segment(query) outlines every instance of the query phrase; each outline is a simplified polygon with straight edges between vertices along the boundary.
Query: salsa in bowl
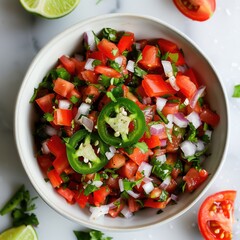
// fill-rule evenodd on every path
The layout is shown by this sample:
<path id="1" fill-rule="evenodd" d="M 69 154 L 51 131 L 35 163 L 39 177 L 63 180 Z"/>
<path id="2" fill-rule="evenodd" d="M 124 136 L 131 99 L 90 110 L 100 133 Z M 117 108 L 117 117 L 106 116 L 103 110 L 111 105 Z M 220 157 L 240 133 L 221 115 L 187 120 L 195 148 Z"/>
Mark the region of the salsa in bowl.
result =
<path id="1" fill-rule="evenodd" d="M 28 175 L 35 188 L 47 203 L 66 217 L 92 228 L 119 230 L 129 230 L 138 229 L 165 222 L 181 214 L 196 202 L 219 170 L 224 156 L 227 139 L 227 111 L 224 94 L 219 80 L 213 68 L 203 55 L 191 41 L 175 30 L 153 18 L 121 14 L 114 14 L 86 21 L 71 28 L 54 39 L 41 51 L 33 62 L 26 76 L 19 94 L 16 111 L 16 140 L 22 161 Z M 147 30 L 143 33 L 140 28 L 143 23 Z M 42 64 L 50 55 L 52 60 Z M 21 114 L 23 105 L 25 110 L 25 114 Z M 26 100 L 28 95 L 32 103 Z"/>

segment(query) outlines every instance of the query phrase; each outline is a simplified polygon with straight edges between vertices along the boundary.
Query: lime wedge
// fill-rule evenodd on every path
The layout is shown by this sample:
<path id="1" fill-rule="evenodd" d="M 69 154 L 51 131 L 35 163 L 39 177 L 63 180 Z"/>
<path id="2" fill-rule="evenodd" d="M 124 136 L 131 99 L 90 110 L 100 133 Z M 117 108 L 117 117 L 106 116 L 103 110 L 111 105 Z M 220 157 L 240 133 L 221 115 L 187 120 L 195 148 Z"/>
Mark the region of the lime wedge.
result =
<path id="1" fill-rule="evenodd" d="M 24 8 L 29 12 L 34 13 L 46 18 L 59 18 L 64 16 L 71 12 L 75 7 L 79 4 L 80 0 L 20 0 L 21 3 Z"/>
<path id="2" fill-rule="evenodd" d="M 38 240 L 38 238 L 35 229 L 30 225 L 24 226 L 26 225 L 22 225 L 22 226 L 14 228 L 9 229 L 0 234 L 0 240 Z"/>

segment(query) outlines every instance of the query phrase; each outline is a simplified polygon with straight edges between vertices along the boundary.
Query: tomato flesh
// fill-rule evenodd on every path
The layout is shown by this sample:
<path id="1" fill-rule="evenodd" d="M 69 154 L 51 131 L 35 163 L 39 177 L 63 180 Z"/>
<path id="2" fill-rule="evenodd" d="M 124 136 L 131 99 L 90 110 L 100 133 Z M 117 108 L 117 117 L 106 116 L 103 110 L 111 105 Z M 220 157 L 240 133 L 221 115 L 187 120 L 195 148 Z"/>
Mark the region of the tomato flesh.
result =
<path id="1" fill-rule="evenodd" d="M 206 198 L 202 204 L 199 210 L 198 217 L 198 221 L 199 229 L 205 240 L 219 239 L 228 240 L 232 239 L 233 211 L 234 213 L 234 203 L 236 196 L 236 191 L 232 190 L 227 190 L 229 191 L 224 191 L 216 193 Z"/>
<path id="2" fill-rule="evenodd" d="M 216 6 L 216 4 L 215 0 L 173 0 L 174 3 L 180 12 L 193 20 L 200 21 L 204 21 L 210 18 L 213 14 L 215 10 Z"/>

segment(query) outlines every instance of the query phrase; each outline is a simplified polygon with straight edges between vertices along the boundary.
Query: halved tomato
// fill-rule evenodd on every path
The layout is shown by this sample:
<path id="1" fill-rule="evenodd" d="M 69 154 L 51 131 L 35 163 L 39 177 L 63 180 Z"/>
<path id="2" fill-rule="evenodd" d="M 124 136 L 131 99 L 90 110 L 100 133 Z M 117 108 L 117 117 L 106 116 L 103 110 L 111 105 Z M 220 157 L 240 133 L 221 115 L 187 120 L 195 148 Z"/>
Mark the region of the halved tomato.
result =
<path id="1" fill-rule="evenodd" d="M 193 20 L 200 21 L 204 21 L 210 18 L 213 14 L 216 8 L 216 1 L 214 0 L 173 0 L 174 3 L 180 12 Z"/>
<path id="2" fill-rule="evenodd" d="M 232 227 L 234 219 L 233 218 L 234 207 L 234 203 L 236 196 L 236 191 L 232 190 L 226 190 L 228 191 L 223 191 L 215 193 L 216 194 L 211 195 L 205 199 L 200 208 L 198 214 L 198 223 L 199 229 L 205 240 L 219 239 L 224 240 L 228 240 L 232 239 Z"/>

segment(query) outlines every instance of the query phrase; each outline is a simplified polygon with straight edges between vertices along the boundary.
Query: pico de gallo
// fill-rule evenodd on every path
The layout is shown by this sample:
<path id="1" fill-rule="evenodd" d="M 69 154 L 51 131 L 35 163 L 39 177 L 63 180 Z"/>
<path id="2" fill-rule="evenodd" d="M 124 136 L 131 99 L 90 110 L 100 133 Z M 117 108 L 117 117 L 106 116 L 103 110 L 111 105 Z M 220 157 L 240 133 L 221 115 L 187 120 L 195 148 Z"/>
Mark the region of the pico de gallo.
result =
<path id="1" fill-rule="evenodd" d="M 211 109 L 205 97 L 207 88 L 201 84 L 195 71 L 185 61 L 183 50 L 170 40 L 162 38 L 150 40 L 146 39 L 136 40 L 133 32 L 123 31 L 117 31 L 111 28 L 104 28 L 97 34 L 90 30 L 83 34 L 83 51 L 70 56 L 65 55 L 60 56 L 55 67 L 46 75 L 34 92 L 30 102 L 34 104 L 39 116 L 34 133 L 37 150 L 36 159 L 43 173 L 54 189 L 70 204 L 77 204 L 82 208 L 89 207 L 91 214 L 91 218 L 95 219 L 102 215 L 107 215 L 113 217 L 119 216 L 128 218 L 141 209 L 146 208 L 164 209 L 169 203 L 178 201 L 182 192 L 193 192 L 200 184 L 206 180 L 209 174 L 201 165 L 207 157 L 207 152 L 213 130 L 219 124 L 220 118 L 215 111 Z"/>

